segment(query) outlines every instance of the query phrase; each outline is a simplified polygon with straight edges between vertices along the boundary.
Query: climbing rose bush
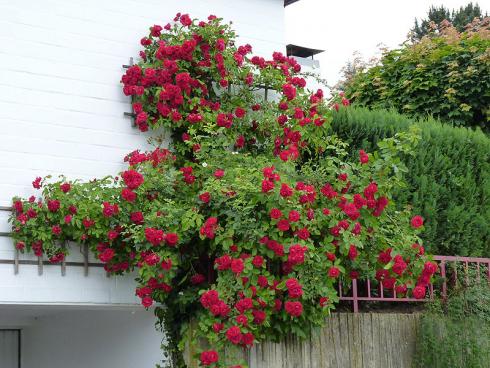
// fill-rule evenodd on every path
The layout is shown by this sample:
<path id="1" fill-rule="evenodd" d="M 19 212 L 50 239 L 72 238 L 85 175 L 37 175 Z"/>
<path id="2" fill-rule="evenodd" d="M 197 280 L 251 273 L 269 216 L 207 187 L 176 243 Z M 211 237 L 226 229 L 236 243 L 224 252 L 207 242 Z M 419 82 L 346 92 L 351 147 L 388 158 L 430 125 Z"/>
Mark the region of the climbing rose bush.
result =
<path id="1" fill-rule="evenodd" d="M 140 61 L 122 76 L 123 92 L 131 97 L 137 127 L 142 131 L 152 130 L 155 149 L 149 152 L 133 151 L 123 158 L 129 167 L 118 175 L 85 182 L 65 179 L 36 178 L 32 185 L 43 194 L 27 199 L 14 198 L 14 212 L 11 219 L 16 247 L 60 263 L 67 254 L 66 242 L 87 244 L 110 273 L 118 275 L 137 270 L 137 295 L 145 307 L 157 306 L 156 314 L 164 322 L 170 341 L 168 348 L 176 366 L 184 366 L 181 352 L 186 342 L 208 348 L 198 351 L 195 358 L 205 367 L 239 367 L 241 362 L 228 352 L 233 348 L 246 349 L 265 339 L 278 340 L 290 333 L 304 338 L 313 326 L 321 326 L 338 300 L 336 286 L 339 281 L 370 277 L 377 280 L 387 294 L 396 290 L 396 296 L 425 297 L 427 286 L 438 267 L 425 255 L 417 233 L 423 229 L 423 219 L 407 211 L 397 211 L 390 194 L 393 188 L 402 185 L 403 165 L 399 156 L 408 154 L 417 141 L 415 132 L 403 133 L 380 143 L 378 153 L 359 152 L 358 161 L 347 161 L 347 146 L 330 133 L 331 109 L 347 108 L 349 102 L 343 95 L 326 102 L 322 90 L 310 91 L 295 59 L 276 52 L 270 61 L 252 54 L 251 45 L 237 45 L 234 31 L 214 15 L 200 22 L 178 13 L 173 22 L 164 26 L 154 25 L 141 41 Z"/>

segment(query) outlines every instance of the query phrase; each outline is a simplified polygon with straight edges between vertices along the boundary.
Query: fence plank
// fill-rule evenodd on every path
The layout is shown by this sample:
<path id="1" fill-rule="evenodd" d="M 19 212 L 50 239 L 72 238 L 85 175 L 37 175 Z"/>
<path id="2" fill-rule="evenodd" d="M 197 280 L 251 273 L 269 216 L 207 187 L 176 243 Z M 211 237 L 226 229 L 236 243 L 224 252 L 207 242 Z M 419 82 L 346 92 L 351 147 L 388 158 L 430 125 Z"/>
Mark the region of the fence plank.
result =
<path id="1" fill-rule="evenodd" d="M 275 343 L 265 342 L 252 348 L 246 359 L 250 368 L 382 368 L 411 368 L 415 352 L 415 347 L 420 314 L 386 313 L 334 313 L 327 321 L 326 326 L 317 334 L 313 334 L 310 339 L 302 341 L 289 337 L 282 343 Z M 186 356 L 188 360 L 191 352 L 200 351 L 195 347 L 187 349 Z M 233 355 L 228 351 L 227 356 Z"/>

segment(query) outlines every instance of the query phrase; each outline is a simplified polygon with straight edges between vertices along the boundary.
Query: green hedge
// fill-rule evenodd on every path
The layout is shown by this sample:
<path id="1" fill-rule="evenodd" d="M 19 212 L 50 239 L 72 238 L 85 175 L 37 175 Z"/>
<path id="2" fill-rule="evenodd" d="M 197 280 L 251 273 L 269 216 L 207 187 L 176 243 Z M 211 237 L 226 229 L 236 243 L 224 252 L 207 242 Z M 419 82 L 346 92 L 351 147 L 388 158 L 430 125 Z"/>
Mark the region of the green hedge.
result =
<path id="1" fill-rule="evenodd" d="M 457 128 L 429 119 L 420 124 L 423 139 L 415 149 L 415 156 L 404 159 L 409 171 L 406 176 L 408 187 L 395 194 L 399 203 L 412 203 L 415 213 L 420 213 L 426 220 L 426 227 L 423 235 L 427 249 L 434 254 L 490 257 L 490 139 L 484 133 L 463 128 Z M 352 108 L 342 109 L 334 116 L 333 129 L 339 137 L 350 143 L 353 154 L 357 154 L 357 150 L 361 148 L 375 150 L 377 142 L 384 138 L 393 136 L 397 131 L 406 130 L 410 125 L 418 122 L 392 111 L 381 110 L 373 111 L 363 108 Z"/>

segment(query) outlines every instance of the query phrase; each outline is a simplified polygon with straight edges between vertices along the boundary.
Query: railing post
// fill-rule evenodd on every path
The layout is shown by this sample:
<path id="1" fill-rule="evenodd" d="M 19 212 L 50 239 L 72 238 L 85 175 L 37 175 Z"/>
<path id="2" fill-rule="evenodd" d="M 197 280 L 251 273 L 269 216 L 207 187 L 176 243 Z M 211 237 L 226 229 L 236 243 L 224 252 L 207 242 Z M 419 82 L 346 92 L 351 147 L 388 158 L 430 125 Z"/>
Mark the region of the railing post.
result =
<path id="1" fill-rule="evenodd" d="M 488 262 L 487 267 L 487 275 L 488 283 L 490 286 L 490 262 Z"/>
<path id="2" fill-rule="evenodd" d="M 353 309 L 354 313 L 358 313 L 358 302 L 357 283 L 357 279 L 353 279 L 352 282 L 353 303 Z"/>
<path id="3" fill-rule="evenodd" d="M 19 272 L 19 249 L 16 248 L 15 250 L 14 259 L 14 273 L 16 276 Z"/>
<path id="4" fill-rule="evenodd" d="M 441 277 L 443 278 L 442 293 L 442 297 L 445 302 L 447 295 L 447 286 L 446 273 L 445 262 L 443 259 L 440 264 L 441 270 Z"/>

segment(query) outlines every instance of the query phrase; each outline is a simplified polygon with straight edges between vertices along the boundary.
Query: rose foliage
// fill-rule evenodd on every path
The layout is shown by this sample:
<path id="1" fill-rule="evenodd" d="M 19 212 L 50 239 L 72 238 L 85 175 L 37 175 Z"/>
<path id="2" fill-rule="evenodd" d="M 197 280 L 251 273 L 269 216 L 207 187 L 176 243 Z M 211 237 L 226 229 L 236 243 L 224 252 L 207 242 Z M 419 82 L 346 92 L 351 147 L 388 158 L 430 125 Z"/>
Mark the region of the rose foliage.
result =
<path id="1" fill-rule="evenodd" d="M 251 45 L 236 46 L 234 30 L 214 16 L 199 22 L 179 13 L 172 23 L 164 27 L 154 25 L 142 40 L 141 61 L 127 70 L 122 79 L 124 93 L 132 97 L 136 124 L 141 131 L 154 130 L 158 143 L 170 133 L 172 138 L 166 149 L 163 145 L 150 152 L 133 151 L 124 158 L 129 167 L 118 176 L 83 182 L 62 178 L 56 182 L 38 178 L 32 184 L 42 190 L 42 196 L 14 200 L 15 211 L 11 219 L 16 247 L 59 263 L 66 256 L 66 241 L 87 244 L 104 264 L 107 271 L 117 275 L 137 270 L 137 294 L 146 308 L 155 304 L 173 343 L 170 347 L 175 364 L 183 364 L 176 347 L 182 348 L 188 337 L 195 343 L 205 338 L 208 348 L 196 355 L 202 366 L 227 367 L 239 364 L 223 352 L 231 347 L 247 348 L 264 339 L 279 340 L 288 333 L 305 337 L 312 327 L 321 325 L 338 300 L 336 286 L 340 279 L 375 277 L 388 293 L 397 290 L 397 295 L 424 298 L 427 286 L 437 267 L 426 256 L 417 234 L 423 227 L 423 219 L 407 210 L 398 211 L 391 201 L 390 190 L 401 185 L 404 168 L 399 156 L 408 154 L 418 138 L 414 133 L 401 133 L 381 143 L 376 153 L 359 152 L 358 160 L 348 163 L 346 145 L 329 133 L 332 109 L 349 102 L 342 97 L 333 105 L 325 100 L 322 91 L 309 92 L 297 61 L 275 52 L 271 61 L 252 55 Z M 191 321 L 199 322 L 190 337 L 186 332 Z"/>

